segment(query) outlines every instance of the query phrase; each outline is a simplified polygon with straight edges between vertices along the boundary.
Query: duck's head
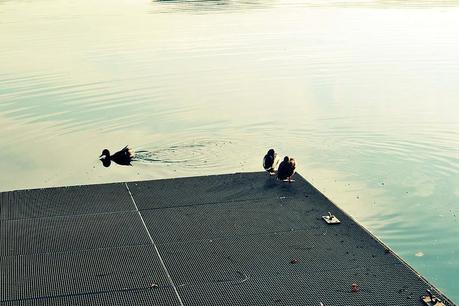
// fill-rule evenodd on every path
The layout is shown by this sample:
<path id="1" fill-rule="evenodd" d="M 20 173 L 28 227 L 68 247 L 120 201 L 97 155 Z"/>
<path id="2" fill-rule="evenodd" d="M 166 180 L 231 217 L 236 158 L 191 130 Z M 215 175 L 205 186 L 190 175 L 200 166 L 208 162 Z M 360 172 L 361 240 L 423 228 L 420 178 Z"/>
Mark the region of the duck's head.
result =
<path id="1" fill-rule="evenodd" d="M 288 163 L 289 161 L 289 157 L 287 156 L 285 156 L 283 160 L 284 162 Z"/>
<path id="2" fill-rule="evenodd" d="M 110 153 L 108 149 L 104 149 L 102 152 L 102 153 L 99 157 L 100 160 L 103 160 L 110 159 Z"/>
<path id="3" fill-rule="evenodd" d="M 268 156 L 274 156 L 274 149 L 269 149 L 267 153 Z"/>
<path id="4" fill-rule="evenodd" d="M 108 149 L 104 149 L 99 157 L 99 158 L 102 162 L 105 167 L 109 167 L 111 163 L 110 157 L 110 153 Z"/>

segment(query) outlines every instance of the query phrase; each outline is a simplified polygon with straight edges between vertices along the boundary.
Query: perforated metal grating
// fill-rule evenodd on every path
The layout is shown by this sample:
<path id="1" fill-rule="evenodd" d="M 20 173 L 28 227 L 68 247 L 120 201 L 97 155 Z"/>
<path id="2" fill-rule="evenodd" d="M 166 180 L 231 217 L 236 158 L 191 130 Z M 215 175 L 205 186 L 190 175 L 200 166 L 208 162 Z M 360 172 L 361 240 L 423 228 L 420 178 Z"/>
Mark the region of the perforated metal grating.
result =
<path id="1" fill-rule="evenodd" d="M 31 218 L 49 216 L 57 216 L 77 214 L 88 214 L 104 212 L 127 211 L 135 209 L 127 192 L 124 184 L 118 183 L 113 184 L 95 185 L 52 188 L 43 189 L 23 190 L 0 193 L 0 220 Z"/>
<path id="2" fill-rule="evenodd" d="M 224 175 L 165 180 L 138 182 L 127 183 L 137 203 L 139 210 L 182 206 L 187 205 L 197 205 L 213 203 L 227 203 L 236 201 L 273 198 L 283 196 L 293 196 L 306 195 L 308 191 L 312 191 L 312 187 L 299 177 L 299 184 L 287 184 L 279 185 L 273 177 L 269 177 L 258 173 L 238 173 Z"/>
<path id="3" fill-rule="evenodd" d="M 377 267 L 330 271 L 322 271 L 310 273 L 281 275 L 273 275 L 261 277 L 250 277 L 245 281 L 236 280 L 232 282 L 189 283 L 179 287 L 179 292 L 186 305 L 282 305 L 301 306 L 318 305 L 321 301 L 324 305 L 345 306 L 370 305 L 374 306 L 391 305 L 422 305 L 417 294 L 424 289 L 424 285 L 419 282 L 414 276 L 403 277 L 410 272 L 399 265 L 397 274 L 388 273 L 386 267 L 382 269 Z M 361 291 L 355 293 L 350 290 L 353 281 L 360 285 Z"/>
<path id="4" fill-rule="evenodd" d="M 307 205 L 295 198 L 277 198 L 241 201 L 236 202 L 199 205 L 147 210 L 141 212 L 144 219 L 154 238 L 157 243 L 206 239 L 258 234 L 273 232 L 291 231 L 313 227 L 323 229 L 324 232 L 332 229 L 321 220 L 320 216 L 330 208 L 321 209 L 314 204 Z M 337 210 L 336 215 L 343 219 L 347 218 Z M 349 220 L 346 226 L 351 226 L 355 223 Z"/>
<path id="5" fill-rule="evenodd" d="M 101 248 L 116 247 L 120 246 L 148 244 L 150 241 L 137 212 L 122 212 L 118 213 L 111 213 L 90 215 L 68 216 L 0 221 L 0 256 L 31 254 L 37 253 L 62 252 L 75 250 Z"/>
<path id="6" fill-rule="evenodd" d="M 418 297 L 432 286 L 297 174 L 293 184 L 280 182 L 264 173 L 243 173 L 226 175 L 165 180 L 7 192 L 0 195 L 0 305 L 14 306 L 31 305 L 210 305 L 317 305 L 322 302 L 327 306 L 345 306 L 422 305 Z M 336 215 L 343 224 L 328 226 L 320 217 L 329 211 Z M 362 290 L 355 293 L 351 292 L 352 282 L 357 282 Z M 446 299 L 446 305 L 454 305 Z"/>
<path id="7" fill-rule="evenodd" d="M 25 300 L 4 302 L 0 305 L 5 306 L 83 306 L 87 305 L 108 306 L 135 305 L 147 305 L 176 306 L 180 306 L 173 288 L 150 288 L 148 289 L 129 289 L 117 291 L 109 291 L 101 293 L 95 293 L 87 294 L 62 296 L 50 298 L 29 299 Z"/>
<path id="8" fill-rule="evenodd" d="M 149 288 L 147 289 L 128 289 L 117 291 L 108 291 L 101 293 L 95 293 L 76 295 L 75 294 L 57 297 L 32 299 L 5 302 L 0 305 L 5 306 L 87 306 L 110 306 L 133 305 L 143 305 L 180 306 L 180 304 L 173 289 L 171 288 Z"/>
<path id="9" fill-rule="evenodd" d="M 156 257 L 152 245 L 140 246 L 88 250 L 59 253 L 48 253 L 18 256 L 9 256 L 0 258 L 1 282 L 2 286 L 0 293 L 1 301 L 9 300 L 32 299 L 47 297 L 56 297 L 69 294 L 76 295 L 135 289 L 148 289 L 152 283 L 156 283 L 161 287 L 169 287 L 170 285 L 157 256 Z"/>

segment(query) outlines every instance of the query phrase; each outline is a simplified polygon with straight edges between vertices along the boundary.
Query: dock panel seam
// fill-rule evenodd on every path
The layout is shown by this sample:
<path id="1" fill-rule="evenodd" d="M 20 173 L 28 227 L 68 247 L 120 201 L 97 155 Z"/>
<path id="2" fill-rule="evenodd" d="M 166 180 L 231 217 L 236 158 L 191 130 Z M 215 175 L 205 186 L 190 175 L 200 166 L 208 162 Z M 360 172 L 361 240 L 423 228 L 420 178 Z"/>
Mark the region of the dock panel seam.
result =
<path id="1" fill-rule="evenodd" d="M 159 258 L 161 264 L 165 272 L 168 279 L 169 280 L 181 306 L 184 306 L 183 302 L 173 281 L 162 258 L 156 245 L 148 229 L 140 212 L 134 199 L 127 183 L 125 183 L 125 185 L 137 212 L 145 229 L 150 240 Z"/>

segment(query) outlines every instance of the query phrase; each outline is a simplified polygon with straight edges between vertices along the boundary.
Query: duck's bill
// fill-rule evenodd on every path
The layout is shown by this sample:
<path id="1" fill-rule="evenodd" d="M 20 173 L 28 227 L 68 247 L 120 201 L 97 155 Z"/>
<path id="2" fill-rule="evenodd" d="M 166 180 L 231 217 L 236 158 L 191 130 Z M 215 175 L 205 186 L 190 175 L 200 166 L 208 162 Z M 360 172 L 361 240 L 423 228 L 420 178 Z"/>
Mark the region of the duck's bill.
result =
<path id="1" fill-rule="evenodd" d="M 100 157 L 99 155 L 99 160 L 105 160 L 106 159 L 106 155 L 101 155 Z"/>

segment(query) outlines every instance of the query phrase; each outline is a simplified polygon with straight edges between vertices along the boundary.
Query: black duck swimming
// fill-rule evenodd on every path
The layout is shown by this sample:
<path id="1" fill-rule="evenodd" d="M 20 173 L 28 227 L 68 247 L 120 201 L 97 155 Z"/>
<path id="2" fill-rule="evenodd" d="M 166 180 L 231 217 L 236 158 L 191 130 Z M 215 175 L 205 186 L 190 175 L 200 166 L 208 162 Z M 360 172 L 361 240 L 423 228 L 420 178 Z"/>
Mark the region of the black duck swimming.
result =
<path id="1" fill-rule="evenodd" d="M 134 156 L 134 151 L 127 146 L 121 150 L 111 155 L 108 149 L 104 149 L 101 154 L 99 158 L 102 162 L 105 167 L 109 167 L 112 161 L 120 165 L 130 165 L 132 166 L 131 162 Z"/>

